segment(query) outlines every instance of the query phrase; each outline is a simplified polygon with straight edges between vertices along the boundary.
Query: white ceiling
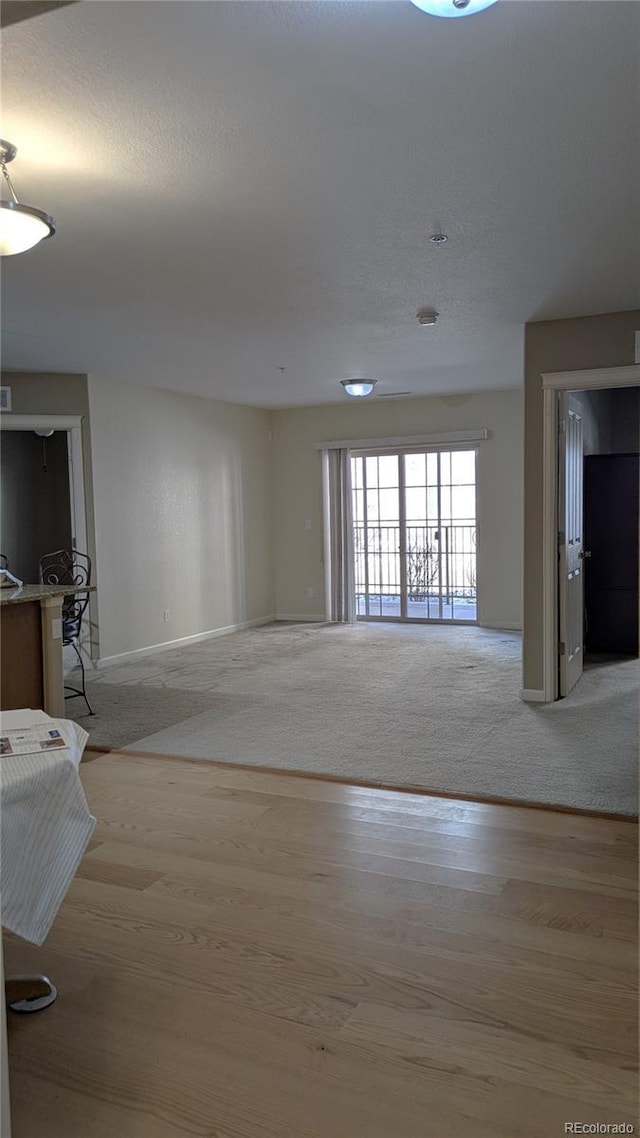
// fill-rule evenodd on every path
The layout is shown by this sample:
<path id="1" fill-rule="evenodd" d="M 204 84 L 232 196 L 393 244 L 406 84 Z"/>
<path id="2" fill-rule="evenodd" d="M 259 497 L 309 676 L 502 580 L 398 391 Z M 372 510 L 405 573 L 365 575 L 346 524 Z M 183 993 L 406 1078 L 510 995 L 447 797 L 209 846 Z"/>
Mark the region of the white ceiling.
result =
<path id="1" fill-rule="evenodd" d="M 504 0 L 484 13 L 451 22 L 426 16 L 405 0 L 389 2 L 177 2 L 92 0 L 14 26 L 3 33 L 3 134 L 20 148 L 12 171 L 19 197 L 54 214 L 59 232 L 50 242 L 3 262 L 3 351 L 7 368 L 92 372 L 263 407 L 339 401 L 341 377 L 370 376 L 379 379 L 378 392 L 449 393 L 520 385 L 524 321 L 632 308 L 639 302 L 640 260 L 638 105 L 639 3 Z M 427 304 L 442 313 L 436 328 L 419 328 L 414 313 Z M 451 238 L 438 249 L 427 238 L 441 227 Z"/>

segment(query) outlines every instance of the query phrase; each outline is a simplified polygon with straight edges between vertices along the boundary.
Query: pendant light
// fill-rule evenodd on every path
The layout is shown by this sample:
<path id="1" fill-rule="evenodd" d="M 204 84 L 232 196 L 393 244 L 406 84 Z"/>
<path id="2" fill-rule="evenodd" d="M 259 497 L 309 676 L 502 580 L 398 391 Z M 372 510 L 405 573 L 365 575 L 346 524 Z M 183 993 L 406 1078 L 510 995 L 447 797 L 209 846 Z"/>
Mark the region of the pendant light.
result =
<path id="1" fill-rule="evenodd" d="M 0 168 L 11 198 L 0 200 L 0 256 L 12 255 L 26 251 L 55 233 L 55 222 L 49 215 L 37 208 L 25 205 L 19 202 L 6 167 L 15 157 L 18 150 L 14 145 L 4 140 L 0 140 Z"/>

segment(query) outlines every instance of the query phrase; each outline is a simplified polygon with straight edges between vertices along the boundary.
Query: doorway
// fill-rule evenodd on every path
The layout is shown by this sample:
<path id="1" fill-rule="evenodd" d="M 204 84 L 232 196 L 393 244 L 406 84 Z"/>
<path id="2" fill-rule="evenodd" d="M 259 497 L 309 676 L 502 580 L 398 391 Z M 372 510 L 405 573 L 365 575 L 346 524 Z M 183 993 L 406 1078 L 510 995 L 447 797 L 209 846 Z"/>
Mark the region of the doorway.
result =
<path id="1" fill-rule="evenodd" d="M 561 695 L 567 695 L 580 678 L 584 662 L 584 566 L 589 560 L 583 538 L 582 465 L 578 470 L 575 457 L 580 453 L 576 440 L 567 448 L 562 422 L 569 392 L 595 393 L 616 388 L 640 388 L 640 364 L 618 368 L 542 374 L 544 402 L 543 475 L 543 640 L 544 684 L 541 693 L 531 693 L 546 702 L 554 701 Z M 627 424 L 635 433 L 634 438 L 638 438 L 637 410 Z M 574 549 L 562 551 L 570 531 Z M 568 574 L 578 567 L 578 589 Z M 567 497 L 567 484 L 573 487 Z"/>
<path id="2" fill-rule="evenodd" d="M 26 584 L 38 584 L 40 559 L 45 553 L 72 547 L 72 519 L 70 490 L 68 441 L 66 432 L 50 430 L 40 435 L 34 431 L 10 431 L 3 434 L 0 456 L 0 472 L 2 488 L 0 546 L 12 573 Z"/>
<path id="3" fill-rule="evenodd" d="M 32 553 L 27 576 L 17 572 L 12 563 L 12 550 L 0 547 L 9 559 L 9 568 L 25 583 L 38 583 L 39 565 L 35 563 L 43 553 L 64 547 L 91 552 L 88 548 L 85 496 L 82 416 L 71 415 L 4 413 L 0 418 L 0 457 L 21 446 L 11 442 L 15 438 L 29 438 L 36 447 L 36 463 L 49 467 L 55 447 L 57 452 L 59 480 L 66 486 L 66 501 L 62 504 L 62 492 L 59 487 L 56 499 L 60 504 L 55 534 L 40 527 L 34 538 L 37 543 L 37 555 Z M 17 524 L 23 533 L 29 530 L 38 515 L 16 507 L 20 489 L 19 483 L 2 477 L 2 526 L 0 532 L 0 544 L 10 539 L 6 521 L 13 511 Z M 89 605 L 89 619 L 86 623 L 86 639 L 81 646 L 85 664 L 91 664 L 94 652 L 98 652 L 96 602 L 92 595 Z M 60 468 L 66 453 L 66 480 Z M 59 544 L 55 542 L 68 535 L 66 542 Z M 46 443 L 44 453 L 42 446 L 43 437 Z M 65 666 L 74 662 L 70 657 Z"/>
<path id="4" fill-rule="evenodd" d="M 477 622 L 476 527 L 476 448 L 406 450 L 401 452 L 351 453 L 351 472 L 356 611 L 358 619 L 468 624 Z"/>
<path id="5" fill-rule="evenodd" d="M 13 436 L 29 437 L 36 440 L 36 445 L 40 447 L 38 461 L 46 465 L 52 439 L 65 440 L 55 444 L 67 452 L 67 501 L 70 518 L 70 547 L 88 552 L 87 537 L 87 520 L 85 504 L 83 441 L 82 420 L 81 416 L 65 416 L 61 415 L 4 413 L 0 418 L 0 454 L 7 443 L 10 449 Z M 21 523 L 25 528 L 30 525 L 29 516 L 21 516 Z M 42 443 L 43 437 L 47 445 L 43 456 Z M 5 496 L 9 497 L 8 487 Z"/>

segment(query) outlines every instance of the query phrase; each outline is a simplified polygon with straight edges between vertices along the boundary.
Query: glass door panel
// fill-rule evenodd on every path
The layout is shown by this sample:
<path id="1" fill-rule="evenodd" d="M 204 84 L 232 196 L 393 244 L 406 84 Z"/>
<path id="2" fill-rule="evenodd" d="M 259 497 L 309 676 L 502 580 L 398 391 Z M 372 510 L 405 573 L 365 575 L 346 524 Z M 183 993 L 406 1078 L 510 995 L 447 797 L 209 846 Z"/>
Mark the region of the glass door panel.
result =
<path id="1" fill-rule="evenodd" d="M 450 451 L 442 450 L 419 454 L 405 454 L 400 456 L 405 468 L 405 487 L 407 539 L 406 544 L 407 616 L 414 619 L 437 620 L 476 620 L 476 562 L 475 450 Z"/>
<path id="2" fill-rule="evenodd" d="M 352 482 L 354 489 L 354 538 L 356 593 L 356 612 L 358 616 L 399 619 L 402 615 L 401 590 L 399 461 L 398 455 L 383 455 L 352 458 Z"/>

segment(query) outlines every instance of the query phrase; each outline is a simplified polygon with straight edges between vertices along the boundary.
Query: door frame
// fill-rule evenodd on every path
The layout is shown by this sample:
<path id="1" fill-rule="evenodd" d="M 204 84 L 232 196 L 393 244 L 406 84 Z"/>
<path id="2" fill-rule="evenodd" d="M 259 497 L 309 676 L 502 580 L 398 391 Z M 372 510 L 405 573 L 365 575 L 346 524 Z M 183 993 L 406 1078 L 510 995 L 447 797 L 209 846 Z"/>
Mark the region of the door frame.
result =
<path id="1" fill-rule="evenodd" d="M 640 363 L 621 367 L 541 373 L 543 396 L 543 664 L 542 702 L 552 702 L 558 699 L 558 660 L 559 646 L 558 623 L 559 589 L 558 570 L 558 463 L 559 459 L 558 436 L 558 393 L 570 391 L 622 387 L 640 387 Z"/>
<path id="2" fill-rule="evenodd" d="M 479 529 L 478 515 L 479 511 L 479 472 L 481 457 L 481 449 L 476 442 L 465 439 L 459 442 L 421 443 L 420 444 L 388 447 L 389 440 L 384 440 L 385 446 L 359 446 L 349 450 L 349 459 L 389 456 L 398 458 L 399 523 L 400 533 L 400 562 L 401 614 L 406 605 L 406 566 L 403 531 L 406 527 L 405 504 L 405 471 L 404 456 L 414 453 L 437 454 L 454 451 L 471 451 L 475 454 L 474 475 L 474 496 L 476 547 L 476 617 L 472 619 L 437 617 L 414 617 L 406 615 L 392 616 L 356 614 L 356 621 L 376 623 L 408 623 L 441 625 L 478 626 L 480 622 L 478 617 L 479 605 L 477 582 L 477 536 Z M 479 432 L 472 431 L 458 434 L 487 437 L 488 431 Z M 438 516 L 440 517 L 440 494 L 441 484 L 439 479 L 438 484 Z M 443 606 L 440 600 L 439 611 Z"/>
<path id="3" fill-rule="evenodd" d="M 68 446 L 70 509 L 72 536 L 75 548 L 83 552 L 88 552 L 88 531 L 86 507 L 82 415 L 34 414 L 22 414 L 7 412 L 0 415 L 0 438 L 3 431 L 33 431 L 37 429 L 51 429 L 67 433 Z M 89 601 L 87 631 L 87 644 L 81 643 L 80 648 L 85 664 L 90 667 L 94 667 L 94 655 L 96 651 L 95 631 L 96 623 L 95 594 L 90 594 Z"/>

